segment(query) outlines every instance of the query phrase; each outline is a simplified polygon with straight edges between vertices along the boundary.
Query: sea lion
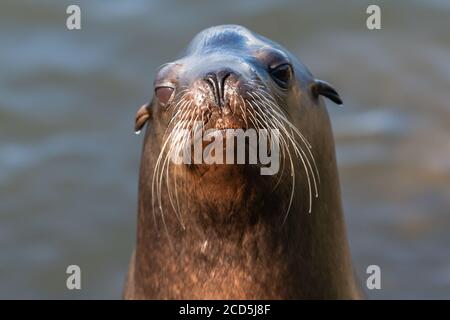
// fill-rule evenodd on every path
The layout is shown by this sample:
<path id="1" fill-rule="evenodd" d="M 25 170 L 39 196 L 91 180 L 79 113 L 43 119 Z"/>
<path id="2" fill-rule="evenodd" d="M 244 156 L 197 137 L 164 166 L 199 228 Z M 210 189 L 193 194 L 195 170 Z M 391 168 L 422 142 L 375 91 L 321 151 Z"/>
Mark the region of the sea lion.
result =
<path id="1" fill-rule="evenodd" d="M 352 299 L 362 297 L 354 276 L 343 217 L 333 135 L 322 95 L 341 105 L 340 95 L 326 82 L 315 79 L 305 66 L 283 47 L 241 26 L 225 25 L 207 28 L 193 39 L 180 59 L 161 66 L 154 82 L 155 92 L 153 100 L 138 110 L 135 126 L 137 133 L 148 122 L 143 145 L 139 179 L 137 245 L 132 259 L 124 293 L 125 299 Z M 191 129 L 195 119 L 208 128 L 218 130 L 276 128 L 279 132 L 281 168 L 276 175 L 261 175 L 260 164 L 174 164 L 168 159 L 181 146 L 192 145 L 179 134 L 182 127 Z"/>

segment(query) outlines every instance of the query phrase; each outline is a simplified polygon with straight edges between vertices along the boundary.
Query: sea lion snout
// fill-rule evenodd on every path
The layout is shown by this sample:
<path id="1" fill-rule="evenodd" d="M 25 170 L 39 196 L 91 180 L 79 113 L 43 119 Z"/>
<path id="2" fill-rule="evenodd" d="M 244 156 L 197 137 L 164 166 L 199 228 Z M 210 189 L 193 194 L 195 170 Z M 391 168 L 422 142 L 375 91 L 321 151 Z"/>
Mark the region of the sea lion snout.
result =
<path id="1" fill-rule="evenodd" d="M 179 98 L 179 100 L 185 100 L 195 112 L 185 114 L 184 120 L 193 120 L 203 122 L 205 129 L 213 128 L 220 129 L 236 128 L 248 129 L 250 126 L 248 119 L 246 100 L 244 100 L 249 98 L 248 93 L 251 89 L 252 78 L 231 67 L 225 66 L 214 68 L 206 68 L 200 73 L 195 76 L 186 87 L 184 95 Z"/>
<path id="2" fill-rule="evenodd" d="M 224 68 L 217 71 L 209 72 L 206 75 L 203 80 L 209 85 L 214 95 L 216 104 L 220 107 L 224 107 L 225 101 L 225 87 L 227 78 L 231 75 L 237 75 L 230 68 Z"/>
<path id="3" fill-rule="evenodd" d="M 228 67 L 222 67 L 224 68 L 219 68 L 212 71 L 208 71 L 201 79 L 203 90 L 208 92 L 207 98 L 210 100 L 205 101 L 213 110 L 211 111 L 218 111 L 226 115 L 230 113 L 234 107 L 231 104 L 236 102 L 232 100 L 238 99 L 245 95 L 247 89 L 245 84 L 249 81 L 238 72 Z M 198 94 L 198 92 L 194 92 L 194 94 Z M 193 88 L 195 91 L 195 84 Z"/>

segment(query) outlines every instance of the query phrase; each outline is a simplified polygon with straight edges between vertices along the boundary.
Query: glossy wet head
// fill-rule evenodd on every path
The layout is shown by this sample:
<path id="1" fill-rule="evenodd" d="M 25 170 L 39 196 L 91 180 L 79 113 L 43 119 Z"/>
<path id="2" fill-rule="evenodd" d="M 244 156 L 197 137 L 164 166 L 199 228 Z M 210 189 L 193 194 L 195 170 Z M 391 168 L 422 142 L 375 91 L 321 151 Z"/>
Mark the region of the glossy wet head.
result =
<path id="1" fill-rule="evenodd" d="M 165 64 L 160 67 L 155 77 L 153 101 L 139 110 L 136 120 L 136 130 L 140 130 L 151 115 L 169 118 L 168 123 L 173 123 L 182 120 L 186 122 L 203 121 L 206 126 L 217 128 L 238 128 L 258 127 L 256 117 L 261 111 L 263 104 L 280 106 L 283 110 L 289 95 L 294 87 L 304 95 L 316 101 L 320 94 L 339 104 L 343 103 L 338 94 L 328 83 L 315 79 L 303 64 L 285 49 L 276 43 L 237 25 L 223 25 L 206 29 L 195 36 L 179 59 Z M 300 104 L 301 100 L 294 103 Z"/>
<path id="2" fill-rule="evenodd" d="M 220 26 L 207 29 L 198 34 L 191 42 L 183 57 L 173 62 L 167 63 L 161 67 L 156 76 L 154 85 L 157 102 L 162 109 L 186 120 L 194 120 L 203 121 L 206 126 L 222 129 L 227 128 L 244 128 L 256 126 L 256 121 L 250 119 L 249 112 L 259 112 L 255 110 L 248 110 L 264 96 L 282 98 L 294 83 L 294 69 L 289 55 L 272 43 L 242 27 L 236 26 Z"/>

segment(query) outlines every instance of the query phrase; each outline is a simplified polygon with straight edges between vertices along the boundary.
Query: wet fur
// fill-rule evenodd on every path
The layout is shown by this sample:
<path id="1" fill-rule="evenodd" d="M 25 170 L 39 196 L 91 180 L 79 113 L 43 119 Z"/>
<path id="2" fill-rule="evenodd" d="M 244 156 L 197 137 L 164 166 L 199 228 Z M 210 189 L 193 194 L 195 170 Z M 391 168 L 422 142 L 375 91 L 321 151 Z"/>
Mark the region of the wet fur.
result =
<path id="1" fill-rule="evenodd" d="M 142 153 L 139 181 L 139 190 L 137 244 L 131 263 L 124 294 L 125 299 L 352 299 L 361 297 L 353 272 L 342 211 L 339 182 L 334 149 L 334 141 L 328 116 L 323 100 L 308 89 L 313 83 L 308 74 L 297 66 L 297 82 L 286 98 L 286 105 L 293 123 L 309 139 L 320 172 L 319 199 L 312 202 L 312 213 L 308 213 L 309 201 L 305 172 L 298 168 L 296 175 L 295 195 L 289 214 L 283 224 L 291 189 L 289 171 L 285 172 L 280 186 L 272 190 L 273 180 L 258 175 L 251 167 L 233 166 L 225 169 L 219 166 L 201 173 L 195 167 L 178 174 L 179 196 L 182 207 L 183 228 L 166 192 L 161 193 L 161 204 L 165 211 L 154 210 L 151 187 L 155 164 L 160 151 L 168 120 L 154 102 L 151 107 L 154 113 L 148 123 Z"/>

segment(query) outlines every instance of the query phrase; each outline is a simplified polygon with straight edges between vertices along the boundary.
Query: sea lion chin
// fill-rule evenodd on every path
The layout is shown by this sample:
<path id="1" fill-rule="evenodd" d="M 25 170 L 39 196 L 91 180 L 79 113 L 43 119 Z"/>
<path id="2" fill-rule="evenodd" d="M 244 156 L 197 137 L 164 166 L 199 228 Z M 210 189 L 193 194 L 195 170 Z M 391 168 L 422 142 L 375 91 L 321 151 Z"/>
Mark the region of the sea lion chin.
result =
<path id="1" fill-rule="evenodd" d="M 340 95 L 328 82 L 315 79 L 305 66 L 283 47 L 241 26 L 225 25 L 206 29 L 196 36 L 179 59 L 163 65 L 156 74 L 153 99 L 139 109 L 136 116 L 135 129 L 139 133 L 147 122 L 140 168 L 137 243 L 132 259 L 124 293 L 126 299 L 351 299 L 361 297 L 353 272 L 344 223 L 332 131 L 322 96 L 342 105 Z M 209 141 L 195 137 L 196 132 L 204 133 L 212 130 L 224 143 L 216 145 L 213 153 L 204 153 Z M 239 135 L 228 141 L 224 135 L 230 130 L 245 134 L 241 141 L 247 152 L 239 155 Z M 230 150 L 234 152 L 231 162 L 218 163 L 218 159 L 227 159 Z M 202 151 L 199 162 L 195 147 L 198 141 Z M 278 167 L 266 159 L 280 161 Z M 216 161 L 207 164 L 208 155 Z M 216 156 L 223 148 L 227 152 Z M 173 158 L 187 161 L 173 162 Z"/>

